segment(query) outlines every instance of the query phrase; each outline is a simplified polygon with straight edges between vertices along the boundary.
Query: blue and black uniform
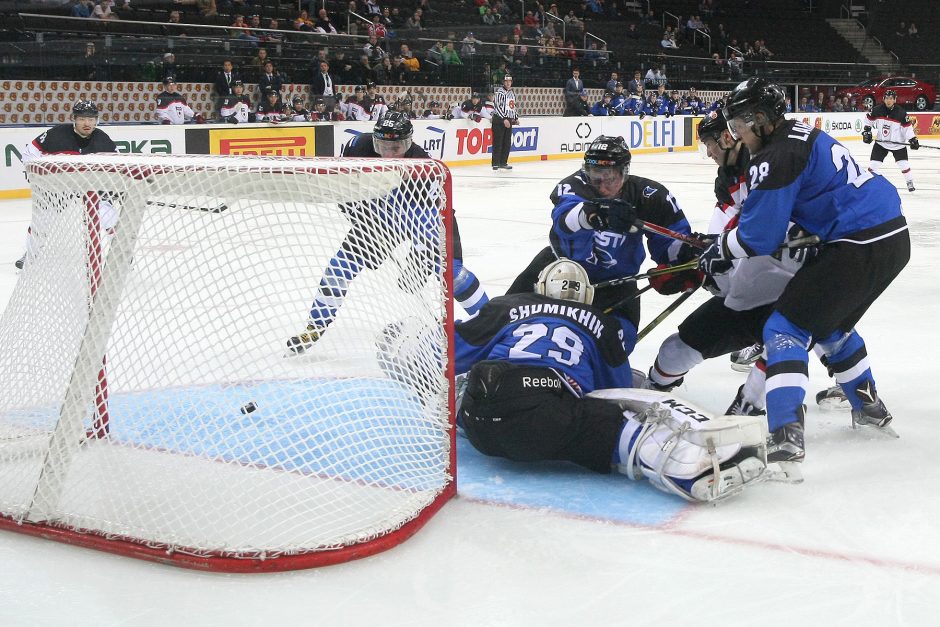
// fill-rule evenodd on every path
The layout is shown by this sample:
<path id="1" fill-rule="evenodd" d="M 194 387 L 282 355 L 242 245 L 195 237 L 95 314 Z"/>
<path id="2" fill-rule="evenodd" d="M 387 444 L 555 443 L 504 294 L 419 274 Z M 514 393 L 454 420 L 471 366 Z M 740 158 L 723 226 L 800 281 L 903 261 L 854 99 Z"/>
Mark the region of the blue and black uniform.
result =
<path id="1" fill-rule="evenodd" d="M 583 266 L 593 284 L 637 274 L 646 258 L 644 239 L 652 259 L 658 264 L 674 263 L 681 248 L 681 242 L 661 235 L 641 232 L 628 234 L 584 228 L 578 218 L 585 203 L 599 200 L 597 193 L 589 184 L 583 171 L 579 170 L 558 183 L 550 196 L 553 205 L 550 247 L 543 250 L 515 280 L 507 293 L 531 292 L 539 272 L 558 257 L 567 257 Z M 650 179 L 628 175 L 618 198 L 635 207 L 638 219 L 690 235 L 690 226 L 675 198 L 663 185 Z M 636 291 L 635 282 L 597 290 L 594 304 L 603 310 L 614 306 L 613 314 L 621 319 L 628 355 L 635 344 L 640 314 L 639 299 L 630 298 Z"/>
<path id="2" fill-rule="evenodd" d="M 867 401 L 857 394 L 859 388 L 875 390 L 864 342 L 854 328 L 861 317 L 906 265 L 910 257 L 910 239 L 897 190 L 887 180 L 860 167 L 846 148 L 824 132 L 798 121 L 784 121 L 771 133 L 763 149 L 753 155 L 748 167 L 748 196 L 744 202 L 738 227 L 730 231 L 723 243 L 725 257 L 737 258 L 771 254 L 786 238 L 791 220 L 808 233 L 818 235 L 823 243 L 819 255 L 804 265 L 785 288 L 762 332 L 767 352 L 767 406 L 770 431 L 799 420 L 807 382 L 808 349 L 813 341 L 822 346 L 830 369 L 856 411 Z"/>
<path id="3" fill-rule="evenodd" d="M 457 373 L 470 372 L 458 417 L 472 445 L 485 454 L 521 461 L 567 460 L 599 472 L 609 472 L 626 418 L 615 404 L 584 396 L 597 389 L 632 387 L 632 373 L 623 343 L 623 334 L 617 319 L 590 305 L 530 293 L 501 296 L 489 301 L 474 318 L 455 324 L 455 363 Z"/>

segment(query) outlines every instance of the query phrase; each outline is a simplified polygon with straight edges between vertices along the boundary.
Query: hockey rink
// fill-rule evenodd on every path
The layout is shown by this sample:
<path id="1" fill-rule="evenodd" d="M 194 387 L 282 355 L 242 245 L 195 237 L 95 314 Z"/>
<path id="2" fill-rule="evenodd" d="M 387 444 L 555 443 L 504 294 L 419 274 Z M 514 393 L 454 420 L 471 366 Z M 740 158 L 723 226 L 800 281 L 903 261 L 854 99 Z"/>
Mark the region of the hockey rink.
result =
<path id="1" fill-rule="evenodd" d="M 910 154 L 917 192 L 907 193 L 900 172 L 890 158 L 883 171 L 900 190 L 914 243 L 911 263 L 860 323 L 880 393 L 893 414 L 900 440 L 850 429 L 849 413 L 819 411 L 810 397 L 802 485 L 763 483 L 718 506 L 695 506 L 619 475 L 601 476 L 560 464 L 523 465 L 482 457 L 463 440 L 458 443 L 458 495 L 406 543 L 373 557 L 320 569 L 268 575 L 217 575 L 179 569 L 9 533 L 0 533 L 0 624 L 7 625 L 555 625 L 786 625 L 936 625 L 940 570 L 940 454 L 932 392 L 940 371 L 932 359 L 940 348 L 937 320 L 940 315 L 940 215 L 940 151 L 924 148 Z M 466 265 L 477 274 L 491 297 L 501 294 L 548 240 L 550 204 L 547 198 L 557 181 L 580 167 L 575 160 L 515 164 L 513 172 L 493 173 L 489 166 L 454 167 L 454 194 Z M 693 152 L 634 155 L 630 173 L 658 180 L 674 194 L 696 231 L 706 229 L 713 206 L 714 163 Z M 732 371 L 724 358 L 707 362 L 691 372 L 677 394 L 708 411 L 723 413 L 746 375 Z M 12 262 L 21 255 L 30 201 L 0 201 L 0 300 L 4 305 L 18 277 Z M 637 345 L 631 366 L 647 371 L 662 340 L 709 294 L 702 290 Z M 643 325 L 674 299 L 649 292 L 643 298 Z M 824 369 L 811 359 L 810 393 L 831 385 Z M 859 141 L 846 143 L 860 164 L 867 165 L 870 148 Z"/>

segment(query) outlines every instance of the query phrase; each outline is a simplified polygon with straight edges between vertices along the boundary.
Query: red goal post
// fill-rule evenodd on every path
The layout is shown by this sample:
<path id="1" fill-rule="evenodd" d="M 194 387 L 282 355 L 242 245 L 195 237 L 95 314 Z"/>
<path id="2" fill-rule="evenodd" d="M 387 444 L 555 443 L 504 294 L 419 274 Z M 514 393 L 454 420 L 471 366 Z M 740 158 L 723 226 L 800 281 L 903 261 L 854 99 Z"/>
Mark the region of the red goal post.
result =
<path id="1" fill-rule="evenodd" d="M 343 562 L 387 549 L 415 533 L 455 492 L 452 272 L 452 184 L 447 166 L 432 160 L 95 155 L 46 157 L 27 166 L 33 194 L 32 241 L 25 266 L 0 323 L 0 376 L 8 388 L 0 402 L 0 527 L 125 555 L 199 569 L 236 572 L 289 570 Z M 334 321 L 313 348 L 296 357 L 286 351 L 286 339 L 302 330 L 325 268 L 369 258 L 349 284 Z M 336 259 L 353 220 L 359 221 L 353 258 Z M 102 203 L 110 203 L 119 216 L 113 235 L 101 230 Z"/>

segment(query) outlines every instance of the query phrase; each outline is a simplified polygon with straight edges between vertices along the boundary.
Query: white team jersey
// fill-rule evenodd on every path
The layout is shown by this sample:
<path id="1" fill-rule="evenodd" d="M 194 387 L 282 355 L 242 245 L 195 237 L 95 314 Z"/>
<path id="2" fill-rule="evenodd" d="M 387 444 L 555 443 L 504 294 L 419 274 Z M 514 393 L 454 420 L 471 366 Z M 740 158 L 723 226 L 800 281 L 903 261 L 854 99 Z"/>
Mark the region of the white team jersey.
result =
<path id="1" fill-rule="evenodd" d="M 495 107 L 491 101 L 485 101 L 480 113 L 481 118 L 486 119 L 491 119 L 495 111 Z"/>
<path id="2" fill-rule="evenodd" d="M 357 102 L 346 102 L 346 110 L 343 112 L 347 120 L 354 121 L 366 121 L 370 120 L 370 114 Z"/>
<path id="3" fill-rule="evenodd" d="M 730 272 L 713 277 L 720 293 L 725 299 L 725 305 L 730 309 L 737 311 L 744 311 L 774 302 L 778 299 L 789 282 L 802 265 L 802 261 L 795 261 L 785 250 L 779 259 L 769 256 L 763 256 L 737 259 L 733 261 L 733 268 Z M 710 233 L 720 233 L 737 226 L 740 211 L 748 192 L 743 175 L 729 191 L 734 203 L 730 205 L 718 202 L 715 207 L 708 231 Z"/>
<path id="4" fill-rule="evenodd" d="M 872 127 L 872 131 L 875 142 L 889 150 L 897 150 L 905 147 L 915 135 L 913 125 L 908 119 L 906 112 L 899 106 L 895 105 L 890 111 L 882 104 L 877 106 L 866 115 L 866 123 Z"/>
<path id="5" fill-rule="evenodd" d="M 195 114 L 192 108 L 190 108 L 183 97 L 175 94 L 169 94 L 165 92 L 158 96 L 156 113 L 158 121 L 162 123 L 179 124 L 183 124 L 193 119 Z"/>
<path id="6" fill-rule="evenodd" d="M 389 110 L 387 105 L 383 103 L 376 103 L 372 105 L 370 116 L 369 119 L 373 121 L 377 121 L 383 117 Z"/>
<path id="7" fill-rule="evenodd" d="M 220 114 L 223 119 L 227 119 L 233 117 L 239 123 L 243 123 L 248 122 L 250 113 L 250 107 L 248 103 L 242 100 L 234 100 L 232 101 L 224 101 L 220 109 Z"/>

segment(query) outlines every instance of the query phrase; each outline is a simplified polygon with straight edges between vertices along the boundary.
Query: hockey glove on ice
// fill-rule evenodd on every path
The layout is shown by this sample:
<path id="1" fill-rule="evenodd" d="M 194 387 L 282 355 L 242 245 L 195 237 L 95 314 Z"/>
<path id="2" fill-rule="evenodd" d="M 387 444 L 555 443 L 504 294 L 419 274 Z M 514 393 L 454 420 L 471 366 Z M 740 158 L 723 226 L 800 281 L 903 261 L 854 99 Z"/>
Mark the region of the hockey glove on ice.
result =
<path id="1" fill-rule="evenodd" d="M 664 295 L 668 295 L 675 294 L 699 287 L 702 283 L 704 279 L 703 273 L 699 270 L 687 270 L 676 273 L 672 273 L 655 276 L 649 279 L 650 283 L 657 292 Z M 664 263 L 656 267 L 656 271 L 670 267 Z"/>
<path id="2" fill-rule="evenodd" d="M 919 141 L 916 137 L 915 137 L 910 140 L 909 144 L 911 149 L 914 150 L 918 150 L 920 146 Z"/>
<path id="3" fill-rule="evenodd" d="M 862 133 L 862 138 L 864 143 L 869 144 L 873 142 L 873 135 L 870 127 L 865 127 Z"/>
<path id="4" fill-rule="evenodd" d="M 729 253 L 726 249 L 724 242 L 727 234 L 723 233 L 702 253 L 699 259 L 699 269 L 709 276 L 724 274 L 732 269 L 732 261 Z"/>

